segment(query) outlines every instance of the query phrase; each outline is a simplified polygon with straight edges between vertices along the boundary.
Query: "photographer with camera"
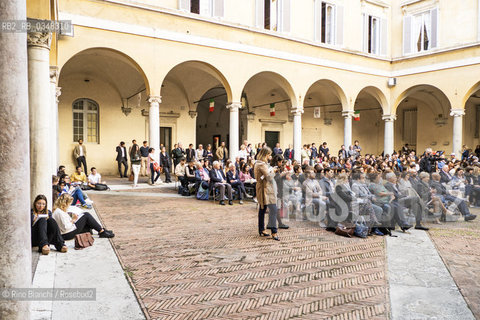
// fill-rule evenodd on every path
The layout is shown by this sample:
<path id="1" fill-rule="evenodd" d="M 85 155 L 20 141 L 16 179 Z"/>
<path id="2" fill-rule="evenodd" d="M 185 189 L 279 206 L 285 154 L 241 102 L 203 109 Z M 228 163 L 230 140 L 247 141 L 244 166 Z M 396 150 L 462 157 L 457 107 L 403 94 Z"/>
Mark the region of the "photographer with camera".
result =
<path id="1" fill-rule="evenodd" d="M 419 172 L 426 172 L 430 174 L 433 172 L 435 172 L 436 168 L 435 166 L 436 162 L 440 160 L 440 157 L 435 153 L 433 153 L 431 148 L 427 148 L 419 163 Z M 440 152 L 440 156 L 443 153 L 444 152 Z"/>

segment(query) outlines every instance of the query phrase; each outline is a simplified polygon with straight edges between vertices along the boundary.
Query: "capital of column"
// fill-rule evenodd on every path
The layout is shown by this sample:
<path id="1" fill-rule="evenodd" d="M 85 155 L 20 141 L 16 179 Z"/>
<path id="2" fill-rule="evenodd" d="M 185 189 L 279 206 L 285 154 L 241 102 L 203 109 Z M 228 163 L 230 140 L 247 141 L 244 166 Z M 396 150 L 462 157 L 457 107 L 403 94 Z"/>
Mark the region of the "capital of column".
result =
<path id="1" fill-rule="evenodd" d="M 382 120 L 386 121 L 387 122 L 392 122 L 396 120 L 396 116 L 397 115 L 393 114 L 382 115 Z"/>
<path id="2" fill-rule="evenodd" d="M 300 107 L 297 107 L 293 109 L 292 108 L 291 112 L 293 115 L 294 116 L 300 116 L 304 113 L 304 109 Z"/>
<path id="3" fill-rule="evenodd" d="M 463 109 L 452 109 L 450 113 L 450 116 L 457 117 L 461 117 L 465 115 L 465 110 Z"/>
<path id="4" fill-rule="evenodd" d="M 189 111 L 189 113 L 188 111 L 189 115 L 192 119 L 196 117 L 197 117 L 198 113 L 197 111 Z"/>
<path id="5" fill-rule="evenodd" d="M 39 47 L 44 48 L 50 50 L 50 46 L 52 37 L 52 34 L 48 32 L 28 32 L 27 35 L 27 46 L 30 47 Z"/>
<path id="6" fill-rule="evenodd" d="M 226 105 L 227 109 L 230 109 L 231 112 L 237 111 L 242 108 L 242 106 L 241 102 L 231 102 Z"/>
<path id="7" fill-rule="evenodd" d="M 50 81 L 52 84 L 56 84 L 58 79 L 59 74 L 58 67 L 56 66 L 50 66 Z"/>
<path id="8" fill-rule="evenodd" d="M 352 118 L 354 115 L 354 111 L 349 110 L 347 111 L 342 111 L 342 116 L 345 118 Z"/>
<path id="9" fill-rule="evenodd" d="M 151 105 L 154 104 L 160 104 L 162 102 L 161 97 L 162 96 L 149 96 L 148 101 Z"/>

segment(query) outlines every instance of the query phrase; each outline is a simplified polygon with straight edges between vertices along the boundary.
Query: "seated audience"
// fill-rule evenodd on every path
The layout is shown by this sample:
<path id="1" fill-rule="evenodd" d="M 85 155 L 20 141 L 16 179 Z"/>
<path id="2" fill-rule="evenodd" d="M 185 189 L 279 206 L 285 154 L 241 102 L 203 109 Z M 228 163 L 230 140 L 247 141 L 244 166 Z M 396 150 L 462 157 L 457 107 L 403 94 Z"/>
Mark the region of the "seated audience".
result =
<path id="1" fill-rule="evenodd" d="M 219 190 L 220 198 L 220 205 L 225 205 L 224 199 L 225 197 L 225 191 L 227 191 L 228 201 L 229 201 L 229 205 L 233 205 L 232 189 L 231 185 L 227 183 L 225 175 L 223 171 L 220 166 L 220 161 L 213 161 L 213 168 L 210 172 L 211 185 L 215 188 Z"/>

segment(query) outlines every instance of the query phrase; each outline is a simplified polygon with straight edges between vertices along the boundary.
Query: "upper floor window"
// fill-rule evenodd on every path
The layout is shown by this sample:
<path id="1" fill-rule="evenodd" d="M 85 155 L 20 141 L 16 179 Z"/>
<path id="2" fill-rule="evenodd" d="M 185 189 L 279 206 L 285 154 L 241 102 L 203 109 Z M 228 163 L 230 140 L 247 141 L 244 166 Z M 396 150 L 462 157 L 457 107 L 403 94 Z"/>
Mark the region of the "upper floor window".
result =
<path id="1" fill-rule="evenodd" d="M 256 25 L 257 27 L 275 31 L 286 32 L 286 33 L 290 32 L 291 17 L 290 13 L 291 9 L 291 0 L 256 0 L 256 18 Z"/>
<path id="2" fill-rule="evenodd" d="M 217 17 L 224 17 L 224 0 L 179 0 L 179 9 L 189 12 L 199 14 L 204 16 Z"/>
<path id="3" fill-rule="evenodd" d="M 387 55 L 387 36 L 388 32 L 387 25 L 387 20 L 367 14 L 363 14 L 363 20 L 364 30 L 363 34 L 364 42 L 364 52 L 377 55 Z"/>
<path id="4" fill-rule="evenodd" d="M 438 46 L 438 8 L 433 9 L 414 15 L 407 15 L 404 17 L 403 40 L 403 48 L 404 54 L 416 53 L 430 50 Z"/>
<path id="5" fill-rule="evenodd" d="M 314 21 L 315 19 L 315 40 L 326 44 L 337 45 L 341 45 L 343 42 L 343 6 L 337 5 L 324 1 L 319 0 L 315 0 Z"/>
<path id="6" fill-rule="evenodd" d="M 77 141 L 81 139 L 87 142 L 99 143 L 99 106 L 95 101 L 85 98 L 74 100 L 72 107 L 73 111 L 73 141 Z"/>

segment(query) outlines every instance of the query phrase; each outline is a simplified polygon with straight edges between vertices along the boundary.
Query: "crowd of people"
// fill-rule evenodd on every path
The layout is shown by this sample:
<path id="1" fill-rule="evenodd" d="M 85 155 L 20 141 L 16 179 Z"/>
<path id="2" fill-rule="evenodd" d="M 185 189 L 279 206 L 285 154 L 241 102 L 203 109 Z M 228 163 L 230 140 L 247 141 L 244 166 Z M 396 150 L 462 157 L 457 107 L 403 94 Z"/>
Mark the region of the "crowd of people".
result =
<path id="1" fill-rule="evenodd" d="M 404 231 L 413 227 L 422 230 L 429 230 L 422 223 L 428 216 L 436 223 L 457 219 L 461 214 L 466 222 L 477 217 L 470 213 L 470 207 L 480 206 L 480 145 L 473 151 L 464 146 L 459 160 L 454 153 L 447 156 L 442 151 L 434 152 L 428 147 L 420 157 L 406 145 L 392 154 L 363 154 L 359 141 L 346 148 L 342 145 L 338 152 L 332 154 L 326 141 L 317 148 L 315 143 L 302 145 L 300 161 L 295 160 L 295 152 L 290 144 L 283 150 L 278 142 L 271 150 L 265 143 L 253 145 L 247 141 L 243 142 L 234 160 L 230 160 L 228 150 L 224 142 L 214 149 L 209 144 L 205 148 L 201 144 L 195 149 L 192 143 L 185 150 L 179 141 L 169 153 L 162 144 L 158 153 L 144 141 L 140 147 L 134 139 L 128 151 L 123 141 L 116 147 L 119 177 L 127 177 L 129 160 L 133 177 L 133 187 L 137 186 L 139 176 L 148 176 L 150 185 L 163 182 L 169 183 L 175 178 L 179 183 L 178 192 L 183 195 L 194 195 L 201 200 L 217 198 L 220 205 L 232 205 L 236 199 L 240 205 L 247 198 L 259 203 L 259 235 L 267 235 L 262 219 L 268 209 L 269 219 L 267 229 L 271 229 L 272 238 L 278 239 L 278 229 L 289 227 L 281 220 L 295 214 L 296 218 L 316 220 L 331 232 L 348 223 L 355 224 L 360 219 L 368 226 L 369 234 L 383 235 L 388 234 L 398 225 Z M 80 140 L 74 151 L 77 161 L 76 171 L 69 177 L 60 171 L 55 194 L 68 192 L 73 198 L 72 202 L 79 202 L 86 208 L 90 207 L 80 188 L 70 183 L 69 178 L 92 188 L 103 184 L 100 176 L 93 167 L 89 176 L 85 176 L 80 165 L 86 166 L 86 150 Z M 164 180 L 159 179 L 163 172 Z"/>
<path id="2" fill-rule="evenodd" d="M 360 217 L 368 225 L 370 234 L 382 235 L 390 234 L 397 224 L 404 231 L 413 227 L 420 230 L 429 230 L 421 223 L 428 217 L 436 223 L 458 219 L 461 214 L 466 222 L 476 218 L 468 208 L 480 205 L 480 165 L 477 154 L 473 153 L 465 147 L 460 160 L 453 154 L 446 156 L 443 152 L 434 152 L 429 148 L 419 157 L 407 145 L 391 155 L 363 154 L 358 140 L 347 150 L 343 145 L 335 156 L 331 155 L 326 141 L 317 149 L 314 143 L 302 146 L 301 161 L 295 161 L 294 151 L 290 145 L 283 151 L 278 143 L 272 150 L 265 143 L 254 146 L 246 141 L 242 144 L 235 160 L 231 161 L 224 143 L 214 153 L 209 145 L 205 150 L 201 145 L 195 150 L 191 143 L 185 151 L 179 142 L 172 151 L 173 156 L 174 174 L 180 182 L 180 190 L 196 194 L 198 199 L 207 199 L 215 196 L 217 189 L 221 206 L 227 201 L 231 206 L 235 196 L 241 205 L 245 197 L 253 197 L 259 204 L 259 232 L 261 236 L 266 234 L 263 225 L 263 216 L 268 207 L 269 217 L 268 228 L 272 229 L 273 238 L 278 239 L 277 228 L 289 228 L 283 223 L 273 223 L 292 214 L 307 219 L 316 219 L 329 230 L 335 231 L 339 224 L 355 223 Z"/>

